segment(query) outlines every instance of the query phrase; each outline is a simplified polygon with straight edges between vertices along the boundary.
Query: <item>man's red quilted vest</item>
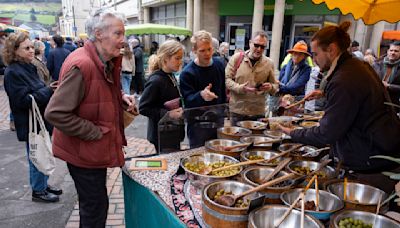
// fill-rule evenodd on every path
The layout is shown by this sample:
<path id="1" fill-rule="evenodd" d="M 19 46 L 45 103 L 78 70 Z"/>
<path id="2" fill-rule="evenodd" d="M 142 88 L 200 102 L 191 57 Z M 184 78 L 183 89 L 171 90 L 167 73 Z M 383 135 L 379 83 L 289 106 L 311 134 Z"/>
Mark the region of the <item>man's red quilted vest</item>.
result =
<path id="1" fill-rule="evenodd" d="M 124 132 L 123 121 L 122 101 L 120 79 L 121 62 L 122 58 L 115 58 L 113 61 L 114 65 L 113 74 L 113 82 L 107 81 L 104 69 L 104 65 L 100 59 L 93 43 L 88 40 L 83 48 L 80 48 L 71 53 L 64 62 L 60 74 L 60 83 L 62 83 L 64 76 L 71 68 L 75 66 L 79 68 L 83 76 L 85 87 L 85 92 L 83 100 L 80 105 L 74 113 L 81 118 L 100 127 L 103 133 L 103 137 L 99 140 L 91 141 L 84 141 L 77 137 L 69 136 L 55 128 L 53 134 L 53 152 L 55 156 L 67 162 L 79 167 L 90 168 L 120 167 L 124 165 L 124 158 L 122 150 L 122 146 L 126 144 Z"/>

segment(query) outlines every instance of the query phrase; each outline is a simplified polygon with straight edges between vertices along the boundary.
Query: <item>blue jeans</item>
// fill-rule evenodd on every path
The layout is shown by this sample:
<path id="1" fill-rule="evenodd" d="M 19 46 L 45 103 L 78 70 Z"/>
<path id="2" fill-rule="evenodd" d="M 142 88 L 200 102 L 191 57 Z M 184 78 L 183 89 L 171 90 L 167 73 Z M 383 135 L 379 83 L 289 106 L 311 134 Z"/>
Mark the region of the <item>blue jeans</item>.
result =
<path id="1" fill-rule="evenodd" d="M 132 74 L 122 73 L 121 74 L 121 82 L 122 90 L 123 90 L 125 94 L 130 95 L 130 87 L 132 79 Z"/>
<path id="2" fill-rule="evenodd" d="M 38 170 L 34 165 L 29 158 L 29 144 L 30 143 L 26 142 L 27 155 L 28 159 L 29 167 L 30 183 L 32 188 L 32 191 L 44 191 L 47 187 L 47 183 L 49 176 L 45 175 Z"/>
<path id="3" fill-rule="evenodd" d="M 9 115 L 10 121 L 10 122 L 15 120 L 14 119 L 12 112 L 11 111 Z"/>

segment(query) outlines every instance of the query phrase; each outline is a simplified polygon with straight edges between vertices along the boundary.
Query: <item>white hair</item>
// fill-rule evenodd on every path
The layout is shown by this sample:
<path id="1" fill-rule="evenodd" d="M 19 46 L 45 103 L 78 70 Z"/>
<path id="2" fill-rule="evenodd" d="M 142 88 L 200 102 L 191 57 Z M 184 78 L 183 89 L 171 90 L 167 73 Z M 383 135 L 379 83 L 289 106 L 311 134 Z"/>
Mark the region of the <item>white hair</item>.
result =
<path id="1" fill-rule="evenodd" d="M 91 41 L 95 41 L 95 30 L 98 29 L 102 30 L 108 28 L 109 24 L 107 21 L 108 18 L 115 18 L 120 20 L 125 24 L 126 20 L 124 14 L 115 12 L 114 10 L 110 9 L 101 9 L 97 11 L 87 20 L 86 25 L 86 32 L 88 36 Z"/>
<path id="2" fill-rule="evenodd" d="M 218 52 L 219 44 L 219 43 L 218 39 L 217 39 L 213 37 L 212 38 L 212 45 L 214 50 L 214 54 L 216 52 Z"/>

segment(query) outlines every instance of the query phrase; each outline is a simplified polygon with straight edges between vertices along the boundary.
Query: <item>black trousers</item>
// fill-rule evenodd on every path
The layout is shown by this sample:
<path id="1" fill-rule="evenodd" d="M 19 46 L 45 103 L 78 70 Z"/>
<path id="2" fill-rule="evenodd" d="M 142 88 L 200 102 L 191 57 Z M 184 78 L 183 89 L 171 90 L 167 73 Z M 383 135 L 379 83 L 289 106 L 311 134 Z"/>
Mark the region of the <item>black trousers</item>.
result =
<path id="1" fill-rule="evenodd" d="M 80 228 L 105 228 L 109 204 L 106 185 L 106 178 L 107 170 L 106 168 L 94 169 L 83 168 L 75 166 L 69 163 L 67 163 L 68 168 L 76 187 L 78 195 L 79 204 L 80 224 Z"/>
<path id="2" fill-rule="evenodd" d="M 132 86 L 134 91 L 134 92 L 138 94 L 141 94 L 143 92 L 144 88 L 145 79 L 144 78 L 143 72 L 135 72 L 135 74 L 132 78 L 131 88 Z"/>

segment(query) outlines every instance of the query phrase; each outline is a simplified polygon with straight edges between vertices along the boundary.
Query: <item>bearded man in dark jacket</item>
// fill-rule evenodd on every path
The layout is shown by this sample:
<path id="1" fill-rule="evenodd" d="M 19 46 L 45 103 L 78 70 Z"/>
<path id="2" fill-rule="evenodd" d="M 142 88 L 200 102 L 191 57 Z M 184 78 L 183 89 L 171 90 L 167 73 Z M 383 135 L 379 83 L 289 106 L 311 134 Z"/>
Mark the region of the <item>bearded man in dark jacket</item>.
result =
<path id="1" fill-rule="evenodd" d="M 389 93 L 391 100 L 391 102 L 395 104 L 400 105 L 400 51 L 400 42 L 396 41 L 391 44 L 387 52 L 387 56 L 383 58 L 380 62 L 375 63 L 373 66 L 375 70 L 376 70 L 386 89 Z M 400 111 L 400 109 L 397 109 L 397 112 Z"/>
<path id="2" fill-rule="evenodd" d="M 306 95 L 306 99 L 318 98 L 325 96 L 327 100 L 325 108 L 325 114 L 320 121 L 320 126 L 306 129 L 294 130 L 282 127 L 283 131 L 291 136 L 293 141 L 311 145 L 322 146 L 327 144 L 331 145 L 331 154 L 343 161 L 343 166 L 358 180 L 364 181 L 390 193 L 394 188 L 394 183 L 380 172 L 398 169 L 398 165 L 387 160 L 370 158 L 375 155 L 386 155 L 397 156 L 400 145 L 398 138 L 400 134 L 400 123 L 392 108 L 383 103 L 389 99 L 384 87 L 376 73 L 370 65 L 351 56 L 347 51 L 350 44 L 350 38 L 347 32 L 351 22 L 344 22 L 338 26 L 329 26 L 322 29 L 313 36 L 311 46 L 315 62 L 320 67 L 322 72 L 327 72 L 326 79 L 326 86 L 321 90 L 314 91 L 310 94 Z"/>

